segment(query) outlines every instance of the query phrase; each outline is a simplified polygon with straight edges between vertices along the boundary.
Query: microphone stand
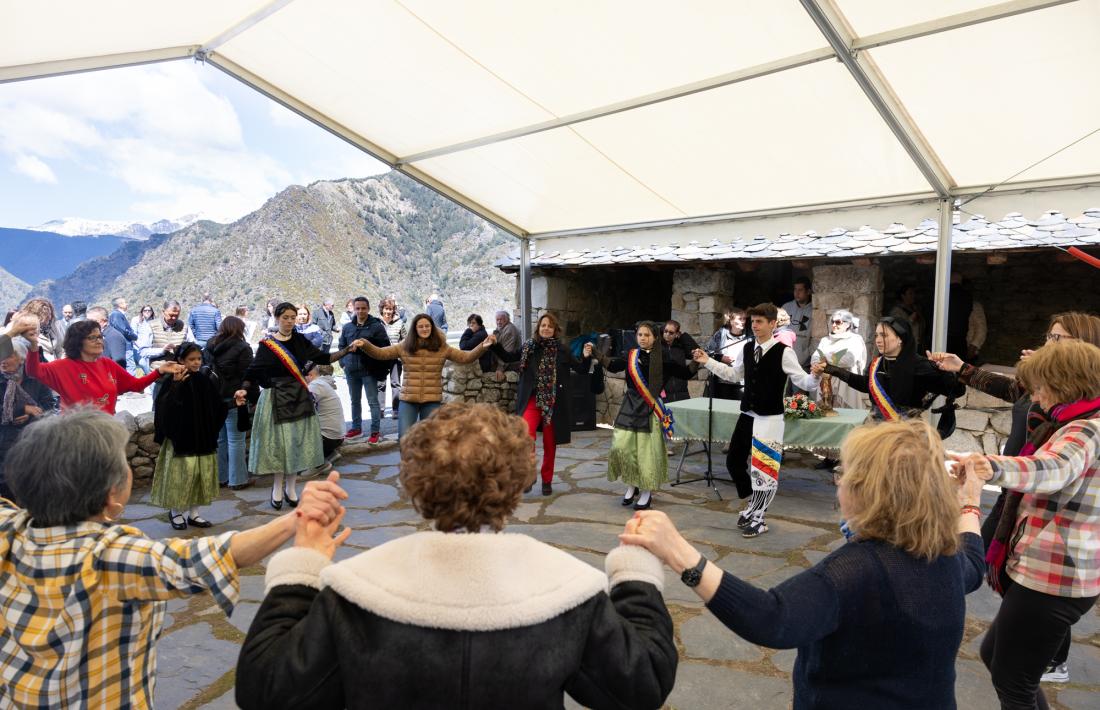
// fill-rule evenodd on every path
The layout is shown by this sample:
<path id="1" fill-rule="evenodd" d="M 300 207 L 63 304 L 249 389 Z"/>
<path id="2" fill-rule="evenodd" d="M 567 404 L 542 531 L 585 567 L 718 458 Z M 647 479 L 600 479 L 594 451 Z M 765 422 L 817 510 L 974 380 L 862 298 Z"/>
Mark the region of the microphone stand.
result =
<path id="1" fill-rule="evenodd" d="M 719 501 L 723 499 L 716 485 L 712 470 L 713 466 L 712 454 L 713 434 L 713 391 L 718 380 L 717 374 L 708 370 L 709 374 L 706 388 L 708 401 L 707 420 L 707 437 L 703 447 L 707 458 L 707 468 L 705 473 L 702 477 L 682 481 L 680 476 L 683 462 L 687 454 L 687 442 L 677 470 L 676 481 L 670 485 L 674 487 L 701 481 L 705 481 L 708 487 L 712 489 Z M 743 343 L 749 339 L 743 335 L 739 339 L 716 350 L 715 354 L 721 355 L 722 351 Z"/>

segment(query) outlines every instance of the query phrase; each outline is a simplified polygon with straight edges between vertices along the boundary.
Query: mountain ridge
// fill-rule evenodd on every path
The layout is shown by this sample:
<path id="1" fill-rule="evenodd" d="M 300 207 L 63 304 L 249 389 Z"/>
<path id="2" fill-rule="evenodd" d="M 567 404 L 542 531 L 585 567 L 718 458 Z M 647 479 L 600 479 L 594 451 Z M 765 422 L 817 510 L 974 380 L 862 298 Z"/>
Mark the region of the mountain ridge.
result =
<path id="1" fill-rule="evenodd" d="M 291 185 L 270 198 L 259 209 L 228 225 L 203 220 L 168 235 L 154 235 L 146 241 L 125 243 L 109 255 L 88 260 L 66 277 L 40 283 L 33 290 L 59 304 L 79 299 L 102 304 L 119 295 L 133 303 L 159 306 L 167 298 L 195 304 L 209 291 L 226 314 L 239 304 L 261 309 L 270 297 L 314 305 L 328 295 L 336 299 L 338 311 L 347 298 L 366 294 L 376 315 L 378 299 L 393 292 L 409 312 L 418 312 L 425 296 L 434 291 L 440 292 L 456 329 L 473 310 L 491 319 L 492 310 L 511 307 L 514 296 L 514 280 L 491 265 L 510 248 L 510 238 L 467 210 L 393 171 L 380 176 L 317 181 L 305 186 Z"/>

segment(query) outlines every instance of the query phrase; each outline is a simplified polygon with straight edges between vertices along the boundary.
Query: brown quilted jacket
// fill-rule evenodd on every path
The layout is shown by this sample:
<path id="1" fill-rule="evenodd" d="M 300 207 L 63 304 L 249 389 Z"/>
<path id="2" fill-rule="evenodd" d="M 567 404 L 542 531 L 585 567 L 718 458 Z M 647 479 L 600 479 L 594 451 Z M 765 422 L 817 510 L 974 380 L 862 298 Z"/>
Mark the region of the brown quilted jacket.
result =
<path id="1" fill-rule="evenodd" d="M 363 350 L 371 357 L 381 360 L 401 359 L 403 366 L 403 373 L 400 400 L 415 403 L 442 402 L 442 370 L 446 361 L 450 360 L 459 363 L 471 363 L 475 361 L 489 349 L 480 345 L 471 351 L 462 351 L 447 345 L 437 351 L 422 349 L 413 354 L 407 353 L 399 344 L 380 348 L 368 342 Z"/>

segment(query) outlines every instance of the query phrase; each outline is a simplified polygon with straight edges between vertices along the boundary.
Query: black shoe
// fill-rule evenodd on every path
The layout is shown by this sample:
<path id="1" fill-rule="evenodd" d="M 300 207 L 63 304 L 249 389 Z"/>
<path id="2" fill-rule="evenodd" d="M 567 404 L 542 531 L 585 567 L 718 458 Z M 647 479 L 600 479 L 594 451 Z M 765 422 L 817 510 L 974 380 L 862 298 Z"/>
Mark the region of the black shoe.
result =
<path id="1" fill-rule="evenodd" d="M 170 516 L 170 523 L 172 528 L 176 530 L 185 530 L 187 527 L 187 521 L 182 513 L 172 513 Z"/>
<path id="2" fill-rule="evenodd" d="M 224 488 L 228 486 L 228 481 L 224 482 L 219 482 L 219 488 Z"/>
<path id="3" fill-rule="evenodd" d="M 542 482 L 542 496 L 548 496 L 553 493 L 552 486 L 551 482 Z"/>
<path id="4" fill-rule="evenodd" d="M 624 496 L 621 501 L 621 505 L 625 507 L 630 506 L 634 501 L 636 497 L 636 494 L 629 497 Z"/>
<path id="5" fill-rule="evenodd" d="M 815 465 L 815 470 L 830 470 L 836 467 L 839 461 L 827 458 Z"/>
<path id="6" fill-rule="evenodd" d="M 271 507 L 276 510 L 281 510 L 283 505 L 283 500 L 275 500 L 272 493 L 270 501 Z"/>
<path id="7" fill-rule="evenodd" d="M 199 528 L 209 528 L 213 526 L 211 522 L 205 519 L 200 516 L 194 517 L 187 517 L 187 523 L 192 526 Z"/>
<path id="8" fill-rule="evenodd" d="M 762 521 L 757 522 L 752 522 L 743 530 L 742 535 L 743 538 L 753 538 L 768 532 L 768 526 Z"/>
<path id="9" fill-rule="evenodd" d="M 643 504 L 639 502 L 635 502 L 633 508 L 638 511 L 643 510 L 647 510 L 651 509 L 652 497 Z"/>
<path id="10" fill-rule="evenodd" d="M 752 520 L 751 518 L 739 513 L 737 524 L 737 529 L 744 530 L 751 524 Z"/>
<path id="11" fill-rule="evenodd" d="M 291 498 L 288 493 L 284 492 L 284 498 L 287 504 L 292 508 L 296 508 L 300 501 L 296 498 Z"/>

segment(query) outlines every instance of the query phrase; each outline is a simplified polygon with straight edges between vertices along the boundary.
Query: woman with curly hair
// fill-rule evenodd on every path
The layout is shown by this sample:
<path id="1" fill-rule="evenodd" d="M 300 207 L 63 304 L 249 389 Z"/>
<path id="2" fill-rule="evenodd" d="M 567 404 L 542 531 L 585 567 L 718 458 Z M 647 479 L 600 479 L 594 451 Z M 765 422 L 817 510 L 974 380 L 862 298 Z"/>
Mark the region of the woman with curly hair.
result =
<path id="1" fill-rule="evenodd" d="M 587 364 L 574 357 L 561 338 L 561 328 L 556 316 L 546 312 L 538 320 L 535 336 L 527 341 L 517 352 L 508 352 L 497 343 L 492 346 L 493 353 L 504 362 L 519 362 L 519 377 L 516 401 L 516 413 L 527 422 L 531 438 L 536 440 L 539 427 L 543 432 L 543 460 L 541 468 L 542 495 L 552 494 L 552 480 L 554 471 L 556 446 L 571 443 L 570 386 L 570 371 L 587 372 Z M 586 359 L 591 356 L 592 344 L 585 344 L 584 355 Z"/>
<path id="2" fill-rule="evenodd" d="M 590 708 L 653 708 L 661 706 L 673 685 L 677 663 L 672 622 L 661 595 L 663 576 L 658 560 L 641 548 L 619 546 L 605 557 L 606 575 L 562 551 L 526 535 L 500 533 L 536 474 L 526 423 L 488 404 L 449 403 L 406 433 L 401 444 L 401 489 L 433 529 L 405 536 L 335 564 L 330 559 L 348 533 L 335 535 L 338 524 L 299 523 L 295 546 L 274 555 L 267 568 L 266 595 L 241 650 L 236 677 L 236 701 L 244 708 L 352 707 L 423 708 L 562 708 L 564 693 Z"/>

